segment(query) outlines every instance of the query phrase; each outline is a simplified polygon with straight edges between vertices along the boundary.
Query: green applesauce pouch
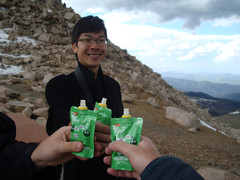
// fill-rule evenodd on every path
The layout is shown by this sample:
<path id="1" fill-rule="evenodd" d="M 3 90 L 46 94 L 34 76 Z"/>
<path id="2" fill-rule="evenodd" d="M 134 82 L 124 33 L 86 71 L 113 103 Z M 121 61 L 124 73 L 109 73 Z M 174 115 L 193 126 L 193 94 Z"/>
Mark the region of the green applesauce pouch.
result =
<path id="1" fill-rule="evenodd" d="M 95 126 L 97 117 L 97 113 L 93 111 L 87 109 L 87 107 L 85 103 L 85 100 L 81 100 L 80 107 L 72 106 L 70 110 L 71 130 L 71 135 L 70 137 L 71 141 L 79 141 L 83 143 L 83 150 L 80 152 L 73 152 L 72 154 L 78 155 L 78 156 L 86 158 L 93 158 L 94 156 L 94 138 Z"/>
<path id="2" fill-rule="evenodd" d="M 121 140 L 127 143 L 136 145 L 140 142 L 140 138 L 142 129 L 143 119 L 139 117 L 131 117 L 131 115 L 129 115 L 129 110 L 128 108 L 124 108 L 124 115 L 120 118 L 112 118 L 111 123 L 111 142 Z M 126 170 L 130 171 L 134 170 L 127 157 L 124 155 L 118 152 L 113 152 L 112 155 L 112 160 L 111 167 L 116 170 Z"/>
<path id="3" fill-rule="evenodd" d="M 110 127 L 111 123 L 111 119 L 112 113 L 111 109 L 107 108 L 106 102 L 107 100 L 106 98 L 102 98 L 102 99 L 101 103 L 97 103 L 97 101 L 95 104 L 94 111 L 98 112 L 97 113 L 97 122 L 101 123 L 102 124 L 109 125 Z"/>

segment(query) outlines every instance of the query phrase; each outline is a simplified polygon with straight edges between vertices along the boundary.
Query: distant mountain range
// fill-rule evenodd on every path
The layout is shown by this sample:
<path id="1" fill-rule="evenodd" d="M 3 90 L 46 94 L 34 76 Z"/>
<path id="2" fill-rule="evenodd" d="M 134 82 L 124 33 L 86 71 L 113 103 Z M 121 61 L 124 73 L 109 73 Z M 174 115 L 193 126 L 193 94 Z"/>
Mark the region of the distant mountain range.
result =
<path id="1" fill-rule="evenodd" d="M 184 92 L 185 95 L 189 96 L 191 100 L 196 102 L 198 105 L 204 109 L 209 109 L 209 113 L 214 116 L 218 116 L 226 114 L 240 109 L 240 85 L 234 85 L 226 83 L 215 83 L 207 81 L 193 80 L 189 80 L 190 78 L 193 79 L 201 79 L 200 76 L 189 75 L 186 79 L 182 78 L 187 74 L 179 74 L 178 78 L 168 77 L 166 77 L 162 76 L 165 81 L 174 88 L 180 91 Z M 212 80 L 217 78 L 216 77 L 211 78 L 209 75 L 209 80 L 214 81 Z M 239 79 L 235 79 L 235 82 L 240 81 L 240 76 Z M 227 79 L 225 76 L 225 80 Z"/>
<path id="2" fill-rule="evenodd" d="M 231 74 L 226 74 L 228 73 L 223 74 L 219 74 L 201 73 L 187 73 L 169 72 L 160 72 L 160 73 L 163 78 L 167 77 L 170 78 L 174 78 L 190 80 L 197 81 L 208 81 L 208 82 L 224 84 L 225 83 L 233 85 L 240 85 L 240 73 L 239 75 Z"/>
<path id="3" fill-rule="evenodd" d="M 164 77 L 162 78 L 168 82 L 168 84 L 169 84 L 176 89 L 183 92 L 190 92 L 188 91 L 195 92 L 200 92 L 205 93 L 211 96 L 219 98 L 223 98 L 226 99 L 240 102 L 240 85 L 233 85 L 225 83 L 226 84 L 214 83 L 206 81 L 196 81 L 184 79 L 168 77 Z"/>
<path id="4" fill-rule="evenodd" d="M 208 95 L 204 93 L 198 92 L 186 92 L 185 95 L 189 96 L 191 100 L 196 102 L 198 105 L 204 109 L 209 109 L 209 113 L 214 116 L 218 116 L 222 115 L 238 110 L 240 107 L 240 102 L 233 101 L 219 98 L 215 98 Z"/>

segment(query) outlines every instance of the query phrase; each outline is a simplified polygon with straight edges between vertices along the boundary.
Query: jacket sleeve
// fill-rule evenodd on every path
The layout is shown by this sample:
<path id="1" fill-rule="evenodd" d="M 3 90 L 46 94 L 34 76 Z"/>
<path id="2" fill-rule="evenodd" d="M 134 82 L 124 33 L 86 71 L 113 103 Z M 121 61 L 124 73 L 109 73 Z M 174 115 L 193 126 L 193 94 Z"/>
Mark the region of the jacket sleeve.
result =
<path id="1" fill-rule="evenodd" d="M 1 178 L 6 179 L 32 179 L 32 166 L 31 155 L 33 151 L 37 146 L 39 144 L 35 143 L 31 143 L 27 144 L 23 142 L 19 142 L 15 140 L 16 132 L 16 127 L 14 121 L 6 115 L 2 113 L 0 113 L 0 159 L 1 161 L 0 166 Z"/>
<path id="2" fill-rule="evenodd" d="M 47 167 L 38 172 L 33 172 L 33 163 L 31 159 L 31 155 L 32 153 L 38 145 L 37 143 L 28 143 L 20 142 L 15 140 L 16 134 L 16 127 L 14 121 L 5 114 L 0 112 L 0 178 L 6 180 L 11 179 L 22 179 L 26 180 L 35 179 L 43 179 L 47 180 L 49 179 L 54 180 L 60 178 L 60 167 L 56 166 L 57 167 Z"/>
<path id="3" fill-rule="evenodd" d="M 174 157 L 167 156 L 163 156 L 163 157 L 156 159 L 149 164 L 145 169 L 141 175 L 141 179 L 144 180 L 150 179 L 154 180 L 157 179 L 172 180 L 170 179 L 179 180 L 193 180 L 191 179 L 198 180 L 204 180 L 192 167 L 179 159 Z"/>
<path id="4" fill-rule="evenodd" d="M 68 94 L 72 92 L 68 92 L 68 86 L 65 75 L 61 75 L 56 77 L 49 81 L 46 87 L 45 94 L 47 101 L 49 105 L 48 118 L 46 127 L 48 135 L 50 135 L 63 126 L 64 126 L 68 125 L 70 121 L 70 117 L 69 112 L 70 114 L 70 108 L 73 104 L 71 102 L 71 95 Z"/>

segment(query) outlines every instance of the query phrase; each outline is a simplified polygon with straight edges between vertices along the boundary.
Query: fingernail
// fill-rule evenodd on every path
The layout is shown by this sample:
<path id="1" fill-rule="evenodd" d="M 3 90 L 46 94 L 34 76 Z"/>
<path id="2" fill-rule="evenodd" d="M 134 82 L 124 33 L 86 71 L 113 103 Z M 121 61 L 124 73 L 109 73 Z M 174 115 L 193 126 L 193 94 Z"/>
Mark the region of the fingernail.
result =
<path id="1" fill-rule="evenodd" d="M 81 146 L 81 144 L 80 143 L 76 143 L 75 148 L 76 146 L 76 150 L 80 150 Z"/>

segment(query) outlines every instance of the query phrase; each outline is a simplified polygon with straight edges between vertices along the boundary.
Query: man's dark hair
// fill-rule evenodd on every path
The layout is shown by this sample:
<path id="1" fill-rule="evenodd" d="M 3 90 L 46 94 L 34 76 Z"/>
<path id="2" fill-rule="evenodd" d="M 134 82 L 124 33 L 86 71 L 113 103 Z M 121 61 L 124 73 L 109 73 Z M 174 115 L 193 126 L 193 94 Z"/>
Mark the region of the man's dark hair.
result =
<path id="1" fill-rule="evenodd" d="M 107 31 L 103 20 L 96 16 L 87 16 L 78 20 L 78 22 L 76 23 L 72 32 L 72 43 L 77 43 L 79 36 L 83 33 L 89 33 L 87 32 L 93 33 L 97 33 L 101 31 L 103 31 L 107 40 Z"/>

